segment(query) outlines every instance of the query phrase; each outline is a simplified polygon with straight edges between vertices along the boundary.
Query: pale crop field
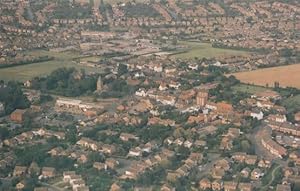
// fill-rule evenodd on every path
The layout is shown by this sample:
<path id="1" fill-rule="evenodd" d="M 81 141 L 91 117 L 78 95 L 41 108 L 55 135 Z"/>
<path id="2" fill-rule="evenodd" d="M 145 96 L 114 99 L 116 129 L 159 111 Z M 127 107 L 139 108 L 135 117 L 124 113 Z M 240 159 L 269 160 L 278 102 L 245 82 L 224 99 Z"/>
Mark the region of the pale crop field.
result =
<path id="1" fill-rule="evenodd" d="M 262 86 L 266 86 L 268 84 L 269 88 L 274 86 L 274 82 L 279 82 L 280 86 L 283 87 L 291 87 L 300 88 L 300 64 L 295 64 L 293 65 L 274 67 L 245 72 L 235 73 L 231 74 L 233 75 L 242 82 L 244 83 L 248 83 Z"/>

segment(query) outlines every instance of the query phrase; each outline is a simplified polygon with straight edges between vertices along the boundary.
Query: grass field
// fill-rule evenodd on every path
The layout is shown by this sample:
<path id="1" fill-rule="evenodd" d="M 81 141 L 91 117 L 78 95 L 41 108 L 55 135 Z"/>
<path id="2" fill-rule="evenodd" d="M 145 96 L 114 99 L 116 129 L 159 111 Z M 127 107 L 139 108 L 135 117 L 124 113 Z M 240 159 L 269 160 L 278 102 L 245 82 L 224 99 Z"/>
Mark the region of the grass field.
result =
<path id="1" fill-rule="evenodd" d="M 231 88 L 235 91 L 238 92 L 243 92 L 251 94 L 256 94 L 254 93 L 262 92 L 267 90 L 269 89 L 264 87 L 252 85 L 242 84 L 238 84 L 240 85 L 237 85 Z"/>
<path id="2" fill-rule="evenodd" d="M 172 55 L 176 58 L 187 59 L 192 59 L 196 57 L 201 59 L 205 57 L 206 58 L 217 57 L 227 55 L 243 55 L 248 53 L 250 52 L 245 51 L 233 50 L 229 49 L 215 48 L 209 43 L 192 42 L 188 41 L 179 41 L 178 44 L 187 47 L 185 52 Z"/>
<path id="3" fill-rule="evenodd" d="M 269 85 L 270 87 L 273 86 L 275 81 L 279 82 L 280 86 L 283 87 L 291 87 L 300 88 L 300 64 L 293 64 L 295 65 L 282 66 L 256 70 L 253 71 L 236 73 L 232 74 L 233 75 L 242 82 L 247 83 L 263 86 Z"/>
<path id="4" fill-rule="evenodd" d="M 33 78 L 33 77 L 46 75 L 50 73 L 54 70 L 58 68 L 65 67 L 74 67 L 80 69 L 84 69 L 89 72 L 101 72 L 101 70 L 96 68 L 81 66 L 73 62 L 73 58 L 78 58 L 79 54 L 80 53 L 72 52 L 64 52 L 60 53 L 52 52 L 41 50 L 36 50 L 34 51 L 26 52 L 26 54 L 38 56 L 46 55 L 50 56 L 55 57 L 55 59 L 50 61 L 19 66 L 7 68 L 4 68 L 0 69 L 0 80 L 6 80 L 4 81 L 12 80 L 21 81 L 25 81 Z"/>

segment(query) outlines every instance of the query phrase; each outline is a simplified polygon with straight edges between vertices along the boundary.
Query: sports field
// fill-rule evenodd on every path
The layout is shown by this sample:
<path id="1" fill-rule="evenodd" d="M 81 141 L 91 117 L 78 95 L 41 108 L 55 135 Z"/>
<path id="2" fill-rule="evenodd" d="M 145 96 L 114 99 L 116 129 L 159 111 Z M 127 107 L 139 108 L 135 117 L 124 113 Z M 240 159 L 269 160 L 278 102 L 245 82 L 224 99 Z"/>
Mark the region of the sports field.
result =
<path id="1" fill-rule="evenodd" d="M 284 66 L 268 68 L 255 70 L 254 71 L 235 73 L 231 75 L 233 75 L 242 82 L 244 83 L 248 83 L 262 86 L 266 86 L 268 84 L 269 88 L 274 86 L 274 82 L 279 82 L 280 87 L 291 87 L 300 88 L 300 64 L 296 64 L 292 65 Z"/>
<path id="2" fill-rule="evenodd" d="M 174 54 L 172 57 L 184 59 L 193 59 L 197 57 L 198 59 L 205 58 L 217 57 L 227 55 L 244 55 L 250 53 L 246 51 L 233 50 L 231 49 L 215 48 L 209 43 L 205 43 L 186 41 L 179 41 L 178 44 L 183 46 L 186 47 L 183 53 Z"/>
<path id="3" fill-rule="evenodd" d="M 84 69 L 87 71 L 101 72 L 101 69 L 91 67 L 87 67 L 76 64 L 73 60 L 73 59 L 78 58 L 79 54 L 80 53 L 74 52 L 61 52 L 63 53 L 52 52 L 41 50 L 34 50 L 36 51 L 31 51 L 26 53 L 26 54 L 38 56 L 48 55 L 49 56 L 55 57 L 55 59 L 50 61 L 31 64 L 26 65 L 22 65 L 8 68 L 4 68 L 0 69 L 0 80 L 6 80 L 4 81 L 12 80 L 21 81 L 25 81 L 33 78 L 33 77 L 46 75 L 50 73 L 54 70 L 58 68 L 65 67 L 74 67 L 80 69 Z"/>

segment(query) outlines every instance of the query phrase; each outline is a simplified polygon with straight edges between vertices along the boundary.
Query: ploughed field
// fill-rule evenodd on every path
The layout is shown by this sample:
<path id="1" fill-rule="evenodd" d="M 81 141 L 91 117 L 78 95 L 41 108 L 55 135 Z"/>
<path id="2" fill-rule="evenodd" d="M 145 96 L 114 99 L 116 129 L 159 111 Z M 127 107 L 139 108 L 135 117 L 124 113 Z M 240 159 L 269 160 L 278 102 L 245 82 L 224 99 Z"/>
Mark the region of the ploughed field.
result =
<path id="1" fill-rule="evenodd" d="M 266 86 L 268 84 L 269 88 L 274 86 L 274 82 L 279 82 L 280 87 L 291 87 L 300 88 L 300 64 L 295 64 L 293 65 L 281 66 L 255 70 L 253 71 L 235 73 L 231 74 L 233 75 L 242 82 L 244 83 L 248 83 L 262 86 Z"/>

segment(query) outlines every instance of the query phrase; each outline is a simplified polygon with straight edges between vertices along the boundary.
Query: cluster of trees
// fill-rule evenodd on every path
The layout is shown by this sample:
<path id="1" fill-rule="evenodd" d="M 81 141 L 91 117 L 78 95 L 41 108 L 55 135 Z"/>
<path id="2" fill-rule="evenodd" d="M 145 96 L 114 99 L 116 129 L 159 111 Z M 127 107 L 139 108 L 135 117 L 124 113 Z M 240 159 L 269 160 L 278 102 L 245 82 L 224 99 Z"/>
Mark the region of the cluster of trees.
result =
<path id="1" fill-rule="evenodd" d="M 242 92 L 238 92 L 233 90 L 232 87 L 239 84 L 241 82 L 234 77 L 235 76 L 230 76 L 228 77 L 222 76 L 220 81 L 222 82 L 217 87 L 217 88 L 210 90 L 209 93 L 211 96 L 215 96 L 215 101 L 219 102 L 221 101 L 225 101 L 230 103 L 234 105 L 238 105 L 240 101 L 241 100 L 246 98 L 250 96 L 248 93 Z"/>
<path id="2" fill-rule="evenodd" d="M 20 85 L 18 83 L 14 82 L 11 81 L 6 84 L 2 81 L 0 83 L 0 102 L 4 104 L 4 106 L 5 114 L 9 114 L 15 110 L 16 109 L 24 109 L 29 107 L 30 105 L 30 103 L 26 96 L 24 95 Z"/>
<path id="3" fill-rule="evenodd" d="M 1 64 L 0 67 L 1 68 L 16 67 L 14 66 L 24 65 L 36 63 L 49 61 L 54 59 L 54 57 L 45 56 L 41 56 L 36 58 L 31 59 L 27 59 L 15 62 L 12 62 Z"/>
<path id="4" fill-rule="evenodd" d="M 51 92 L 60 95 L 72 97 L 79 96 L 85 94 L 90 93 L 96 90 L 97 77 L 95 76 L 91 76 L 85 75 L 85 71 L 83 70 L 79 71 L 74 68 L 59 68 L 51 73 L 49 76 L 45 77 L 38 77 L 33 79 L 32 84 L 32 88 L 37 89 L 39 89 L 45 92 Z"/>
<path id="5" fill-rule="evenodd" d="M 67 1 L 60 1 L 58 6 L 53 13 L 52 17 L 53 16 L 56 19 L 81 19 L 90 18 L 92 14 L 91 7 L 89 6 L 72 5 Z"/>
<path id="6" fill-rule="evenodd" d="M 155 9 L 148 5 L 140 3 L 134 4 L 128 3 L 124 8 L 123 6 L 124 13 L 125 11 L 126 16 L 131 17 L 141 16 L 150 17 L 157 17 L 161 15 L 155 10 Z"/>

